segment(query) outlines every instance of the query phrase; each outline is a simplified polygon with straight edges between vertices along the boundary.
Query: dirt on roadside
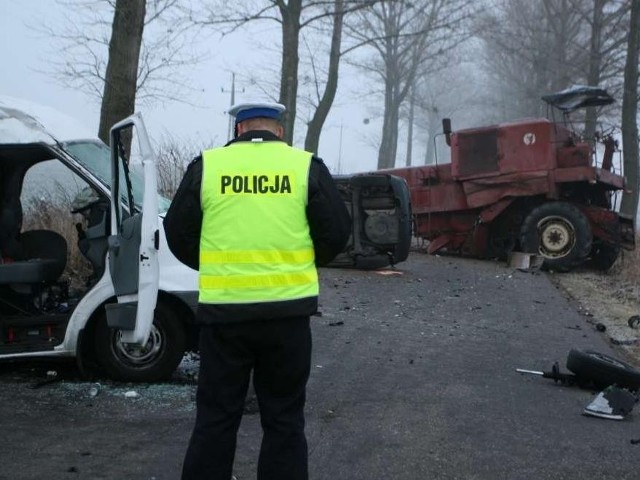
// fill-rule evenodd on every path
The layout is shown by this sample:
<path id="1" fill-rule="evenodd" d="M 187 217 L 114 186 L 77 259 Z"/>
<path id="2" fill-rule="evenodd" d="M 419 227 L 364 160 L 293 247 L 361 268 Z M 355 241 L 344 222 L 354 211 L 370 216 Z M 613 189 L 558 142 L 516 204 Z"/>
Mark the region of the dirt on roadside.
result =
<path id="1" fill-rule="evenodd" d="M 567 297 L 573 301 L 578 309 L 594 327 L 609 337 L 610 341 L 628 353 L 638 366 L 640 366 L 640 326 L 635 322 L 635 328 L 630 325 L 629 319 L 640 314 L 640 284 L 628 281 L 619 269 L 614 266 L 611 272 L 605 273 L 584 269 L 579 270 L 569 273 L 548 273 L 551 279 L 557 287 L 564 291 Z"/>

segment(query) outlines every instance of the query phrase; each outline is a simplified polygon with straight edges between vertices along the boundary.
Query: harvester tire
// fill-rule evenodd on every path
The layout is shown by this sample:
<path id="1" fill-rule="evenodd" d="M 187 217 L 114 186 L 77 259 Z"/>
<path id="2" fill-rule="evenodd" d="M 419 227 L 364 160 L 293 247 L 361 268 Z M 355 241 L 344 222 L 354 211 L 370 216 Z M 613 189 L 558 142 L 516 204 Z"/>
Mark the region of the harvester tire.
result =
<path id="1" fill-rule="evenodd" d="M 592 234 L 589 222 L 585 215 L 576 207 L 566 202 L 547 202 L 533 209 L 525 219 L 520 229 L 520 241 L 523 252 L 543 255 L 545 269 L 566 272 L 583 263 L 590 256 L 592 245 Z"/>

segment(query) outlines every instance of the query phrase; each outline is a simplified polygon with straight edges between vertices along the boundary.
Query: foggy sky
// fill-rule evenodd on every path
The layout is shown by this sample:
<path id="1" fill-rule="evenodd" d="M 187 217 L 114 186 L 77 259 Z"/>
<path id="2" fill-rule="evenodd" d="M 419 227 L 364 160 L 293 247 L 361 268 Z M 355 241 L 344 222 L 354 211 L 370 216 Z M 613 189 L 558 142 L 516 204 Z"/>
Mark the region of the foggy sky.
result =
<path id="1" fill-rule="evenodd" d="M 217 34 L 204 38 L 193 47 L 208 57 L 197 66 L 189 66 L 179 73 L 188 76 L 193 89 L 185 92 L 184 98 L 188 103 L 170 102 L 139 106 L 153 141 L 157 143 L 167 134 L 181 141 L 197 144 L 210 141 L 217 145 L 226 142 L 229 118 L 225 113 L 230 104 L 231 72 L 237 72 L 236 102 L 263 96 L 258 86 L 247 85 L 249 76 L 267 79 L 272 86 L 269 92 L 276 98 L 280 59 L 277 44 L 279 40 L 277 27 L 264 22 L 246 27 L 222 39 Z M 52 39 L 32 28 L 46 21 L 47 26 L 55 28 L 68 20 L 69 15 L 54 0 L 28 0 L 22 1 L 0 0 L 0 59 L 3 66 L 0 78 L 0 93 L 21 98 L 50 106 L 77 119 L 97 133 L 99 118 L 99 101 L 79 91 L 61 87 L 48 73 L 52 69 L 49 60 L 61 55 L 52 48 Z M 337 98 L 323 130 L 319 153 L 333 173 L 346 173 L 376 169 L 377 158 L 376 139 L 380 136 L 382 98 L 367 97 L 366 93 L 376 87 L 361 73 L 343 64 Z M 297 121 L 295 146 L 302 147 L 306 130 L 302 121 Z M 424 156 L 423 142 L 416 142 L 414 149 L 416 160 Z M 402 153 L 406 148 L 402 141 L 399 145 L 399 163 L 404 161 Z M 301 64 L 300 78 L 312 74 Z M 309 110 L 299 101 L 298 115 Z M 273 43 L 275 48 L 263 49 L 258 45 Z"/>

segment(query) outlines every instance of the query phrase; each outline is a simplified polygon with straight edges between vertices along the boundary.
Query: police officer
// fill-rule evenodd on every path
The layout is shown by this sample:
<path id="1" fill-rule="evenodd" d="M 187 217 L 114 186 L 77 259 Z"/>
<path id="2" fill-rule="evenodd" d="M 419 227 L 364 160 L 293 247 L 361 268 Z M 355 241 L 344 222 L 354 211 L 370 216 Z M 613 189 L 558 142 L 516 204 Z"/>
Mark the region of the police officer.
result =
<path id="1" fill-rule="evenodd" d="M 306 385 L 310 371 L 311 339 L 309 316 L 316 312 L 319 287 L 316 267 L 330 262 L 343 248 L 349 236 L 351 225 L 350 217 L 328 170 L 321 160 L 309 153 L 289 146 L 282 140 L 283 128 L 279 121 L 284 106 L 274 103 L 245 103 L 233 107 L 229 113 L 235 117 L 236 138 L 223 147 L 205 151 L 190 164 L 164 221 L 168 245 L 178 259 L 199 272 L 199 304 L 197 320 L 200 326 L 200 365 L 196 421 L 183 466 L 183 479 L 231 480 L 237 436 L 251 372 L 260 410 L 263 436 L 258 463 L 258 480 L 308 479 L 307 446 L 304 431 L 304 409 Z"/>

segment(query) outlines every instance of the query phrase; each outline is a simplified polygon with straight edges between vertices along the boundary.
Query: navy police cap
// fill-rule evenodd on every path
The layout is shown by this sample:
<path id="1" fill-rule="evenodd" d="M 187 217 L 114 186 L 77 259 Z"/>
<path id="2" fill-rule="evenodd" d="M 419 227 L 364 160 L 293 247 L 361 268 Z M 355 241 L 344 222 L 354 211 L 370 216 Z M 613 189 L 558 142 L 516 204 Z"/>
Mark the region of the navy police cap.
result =
<path id="1" fill-rule="evenodd" d="M 278 120 L 280 120 L 281 113 L 285 111 L 284 105 L 278 103 L 258 102 L 249 102 L 247 103 L 242 103 L 232 106 L 229 111 L 229 114 L 235 117 L 235 122 L 238 123 L 253 118 L 272 118 Z"/>

